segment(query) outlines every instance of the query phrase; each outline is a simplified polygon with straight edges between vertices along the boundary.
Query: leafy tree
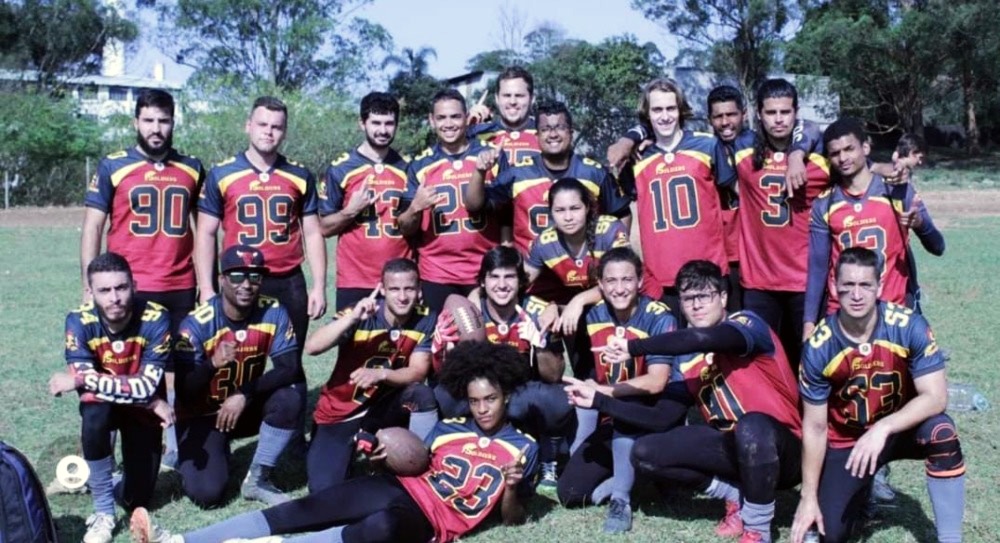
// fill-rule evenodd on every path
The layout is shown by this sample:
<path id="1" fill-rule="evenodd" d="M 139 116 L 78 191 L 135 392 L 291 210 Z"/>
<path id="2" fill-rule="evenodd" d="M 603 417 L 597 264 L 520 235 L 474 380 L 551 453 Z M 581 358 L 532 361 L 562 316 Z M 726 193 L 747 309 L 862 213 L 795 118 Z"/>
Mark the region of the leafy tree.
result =
<path id="1" fill-rule="evenodd" d="M 332 84 L 342 89 L 352 82 L 366 81 L 370 70 L 377 68 L 374 52 L 389 50 L 392 39 L 383 27 L 360 17 L 350 17 L 350 13 L 370 0 L 285 0 L 278 2 L 263 0 L 178 0 L 175 4 L 162 7 L 163 18 L 171 22 L 177 31 L 171 34 L 180 61 L 198 68 L 198 76 L 212 79 L 225 78 L 230 85 L 241 85 L 247 82 L 263 81 L 274 87 L 288 91 Z"/>
<path id="2" fill-rule="evenodd" d="M 400 73 L 416 78 L 427 73 L 429 65 L 429 60 L 432 56 L 436 61 L 437 55 L 435 48 L 425 46 L 417 50 L 407 47 L 402 49 L 399 55 L 389 55 L 383 61 L 381 67 L 385 69 L 394 67 L 398 69 Z"/>
<path id="3" fill-rule="evenodd" d="M 36 71 L 39 86 L 58 85 L 58 76 L 71 76 L 96 72 L 100 67 L 102 50 L 109 41 L 116 40 L 126 44 L 137 36 L 137 27 L 99 0 L 25 0 L 21 2 L 3 2 L 0 6 L 0 63 L 7 68 Z"/>
<path id="4" fill-rule="evenodd" d="M 752 96 L 756 87 L 776 65 L 784 34 L 794 20 L 795 4 L 790 0 L 632 0 L 631 5 L 647 18 L 662 25 L 681 40 L 681 55 L 707 67 L 711 72 L 734 76 L 747 96 Z"/>

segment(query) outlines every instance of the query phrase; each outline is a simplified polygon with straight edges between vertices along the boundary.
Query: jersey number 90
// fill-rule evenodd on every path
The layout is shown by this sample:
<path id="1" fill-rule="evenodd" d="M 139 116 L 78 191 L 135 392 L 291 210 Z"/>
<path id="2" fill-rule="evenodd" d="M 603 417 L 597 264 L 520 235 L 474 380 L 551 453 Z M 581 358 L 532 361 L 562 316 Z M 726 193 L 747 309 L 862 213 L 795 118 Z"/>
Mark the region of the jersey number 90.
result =
<path id="1" fill-rule="evenodd" d="M 183 237 L 189 230 L 189 211 L 190 193 L 186 187 L 177 185 L 160 186 L 148 185 L 133 187 L 129 192 L 129 200 L 131 211 L 133 216 L 129 224 L 129 230 L 133 235 L 145 237 L 154 236 L 160 233 L 170 237 Z"/>

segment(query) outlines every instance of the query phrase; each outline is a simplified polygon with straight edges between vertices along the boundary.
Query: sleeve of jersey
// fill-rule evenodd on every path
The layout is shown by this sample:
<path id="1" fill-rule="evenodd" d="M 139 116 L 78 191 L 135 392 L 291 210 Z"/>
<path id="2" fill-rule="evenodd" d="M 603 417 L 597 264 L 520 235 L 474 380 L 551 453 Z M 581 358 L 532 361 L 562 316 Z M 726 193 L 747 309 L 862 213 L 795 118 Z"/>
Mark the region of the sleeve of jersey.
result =
<path id="1" fill-rule="evenodd" d="M 907 343 L 910 353 L 910 372 L 913 378 L 916 378 L 944 369 L 945 363 L 944 357 L 940 350 L 929 324 L 922 315 L 914 313 L 910 315 L 911 322 L 904 332 L 907 336 Z"/>
<path id="2" fill-rule="evenodd" d="M 115 375 L 96 373 L 87 373 L 77 376 L 77 384 L 79 389 L 96 394 L 99 399 L 121 404 L 146 403 L 153 398 L 162 379 L 165 365 L 172 351 L 168 317 L 163 313 L 160 318 L 142 323 L 141 332 L 147 342 L 142 351 L 142 357 L 138 375 Z"/>
<path id="3" fill-rule="evenodd" d="M 721 324 L 735 329 L 742 334 L 746 342 L 746 350 L 740 355 L 746 357 L 758 354 L 772 354 L 775 349 L 769 327 L 765 321 L 754 313 L 747 311 L 742 311 L 732 315 Z"/>
<path id="4" fill-rule="evenodd" d="M 803 321 L 817 323 L 824 316 L 821 309 L 830 267 L 831 243 L 829 225 L 827 221 L 826 214 L 829 208 L 830 200 L 829 196 L 817 199 L 811 211 L 810 228 L 810 239 L 808 253 L 808 263 L 807 282 Z"/>
<path id="5" fill-rule="evenodd" d="M 827 403 L 831 390 L 831 386 L 823 373 L 826 365 L 829 361 L 826 346 L 830 343 L 826 342 L 819 347 L 812 346 L 809 342 L 805 342 L 803 351 L 799 374 L 799 390 L 802 401 L 814 405 L 821 405 Z"/>
<path id="6" fill-rule="evenodd" d="M 668 312 L 656 316 L 650 331 L 650 336 L 657 336 L 675 331 L 677 328 L 676 319 Z M 674 357 L 670 355 L 660 354 L 650 354 L 645 357 L 645 361 L 648 365 L 659 364 L 674 364 Z"/>
<path id="7" fill-rule="evenodd" d="M 101 211 L 107 214 L 111 209 L 114 192 L 114 188 L 111 181 L 110 162 L 108 159 L 103 159 L 99 164 L 93 179 L 89 185 L 86 193 L 84 203 L 86 207 L 90 207 Z"/>
<path id="8" fill-rule="evenodd" d="M 218 175 L 219 173 L 218 168 L 213 168 L 209 173 L 207 177 L 198 202 L 198 210 L 207 214 L 221 219 L 224 211 L 224 205 L 222 196 L 219 185 Z"/>
<path id="9" fill-rule="evenodd" d="M 630 215 L 630 199 L 624 196 L 624 193 L 615 178 L 606 170 L 602 168 L 601 171 L 603 175 L 600 191 L 601 207 L 604 213 L 620 218 Z"/>
<path id="10" fill-rule="evenodd" d="M 713 171 L 715 178 L 716 184 L 721 187 L 734 187 L 737 181 L 737 173 L 730 157 L 723 142 L 717 138 L 713 138 L 714 142 L 712 151 Z"/>
<path id="11" fill-rule="evenodd" d="M 623 197 L 630 202 L 637 201 L 636 178 L 637 173 L 635 170 L 639 166 L 635 165 L 624 167 L 619 174 L 618 181 L 619 188 Z"/>
<path id="12" fill-rule="evenodd" d="M 534 326 L 540 329 L 539 318 L 549 304 L 545 301 L 535 296 L 528 296 L 522 305 Z M 551 352 L 560 353 L 564 352 L 563 345 L 561 340 L 553 341 L 551 332 L 547 331 L 542 334 L 542 340 L 545 346 L 544 350 Z"/>
<path id="13" fill-rule="evenodd" d="M 807 157 L 811 154 L 824 154 L 824 149 L 822 139 L 822 132 L 817 124 L 811 121 L 799 120 L 794 128 L 791 149 L 793 151 L 803 151 Z"/>
<path id="14" fill-rule="evenodd" d="M 325 193 L 318 203 L 318 211 L 321 216 L 327 216 L 338 212 L 342 209 L 344 193 L 343 189 L 340 184 L 341 179 L 336 167 L 330 165 L 325 172 Z"/>
<path id="15" fill-rule="evenodd" d="M 635 144 L 639 144 L 648 137 L 648 132 L 643 124 L 639 123 L 629 128 L 625 134 L 622 137 L 629 139 Z"/>
<path id="16" fill-rule="evenodd" d="M 187 316 L 181 325 L 174 346 L 175 376 L 175 388 L 180 401 L 196 401 L 203 396 L 216 372 L 215 368 L 204 349 L 204 343 L 200 337 L 197 322 L 192 316 Z"/>
<path id="17" fill-rule="evenodd" d="M 414 352 L 430 352 L 434 329 L 438 316 L 436 312 L 428 309 L 426 314 L 419 320 L 416 327 L 416 331 L 422 335 L 414 350 Z"/>
<path id="18" fill-rule="evenodd" d="M 86 329 L 81 322 L 78 312 L 74 312 L 67 315 L 65 326 L 65 359 L 75 372 L 94 371 L 96 361 L 92 351 L 87 347 L 86 343 L 88 339 Z"/>
<path id="19" fill-rule="evenodd" d="M 317 182 L 315 177 L 309 170 L 304 169 L 306 184 L 306 190 L 303 199 L 301 216 L 316 215 L 318 211 Z"/>
<path id="20" fill-rule="evenodd" d="M 530 244 L 528 254 L 525 262 L 527 265 L 540 270 L 545 267 L 544 256 L 544 246 L 541 241 L 539 236 L 536 236 Z"/>
<path id="21" fill-rule="evenodd" d="M 401 197 L 398 208 L 400 213 L 406 212 L 415 197 L 419 184 L 417 176 L 417 168 L 420 161 L 413 161 L 408 165 L 407 172 L 407 177 L 406 188 Z"/>
<path id="22" fill-rule="evenodd" d="M 630 246 L 629 232 L 624 223 L 619 220 L 611 222 L 611 225 L 606 234 L 608 237 L 608 246 L 611 248 L 626 247 Z"/>

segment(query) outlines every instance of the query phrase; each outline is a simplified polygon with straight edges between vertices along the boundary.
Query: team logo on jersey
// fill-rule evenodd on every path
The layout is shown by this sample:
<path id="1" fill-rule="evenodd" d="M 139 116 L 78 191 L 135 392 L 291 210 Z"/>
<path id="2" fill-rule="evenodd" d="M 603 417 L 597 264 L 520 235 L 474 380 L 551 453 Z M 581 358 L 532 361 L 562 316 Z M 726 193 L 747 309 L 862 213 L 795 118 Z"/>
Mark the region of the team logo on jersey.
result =
<path id="1" fill-rule="evenodd" d="M 171 350 L 171 338 L 169 334 L 166 334 L 160 344 L 153 348 L 153 352 L 156 354 L 168 354 Z"/>
<path id="2" fill-rule="evenodd" d="M 464 161 L 460 159 L 459 160 L 455 160 L 452 164 L 452 168 L 455 170 L 460 170 L 462 169 L 464 165 Z"/>
<path id="3" fill-rule="evenodd" d="M 235 334 L 237 341 L 242 342 L 246 340 L 247 336 L 247 331 L 245 330 L 237 330 Z"/>
<path id="4" fill-rule="evenodd" d="M 125 345 L 124 341 L 119 340 L 112 343 L 112 348 L 113 352 L 117 354 L 121 354 L 125 349 Z"/>
<path id="5" fill-rule="evenodd" d="M 857 212 L 861 212 L 863 208 L 862 204 L 860 203 L 855 203 L 853 206 L 854 211 Z"/>
<path id="6" fill-rule="evenodd" d="M 374 166 L 375 173 L 381 174 L 384 171 L 385 167 L 383 164 L 379 163 Z"/>
<path id="7" fill-rule="evenodd" d="M 161 172 L 165 169 L 165 165 L 161 162 L 158 161 L 153 164 L 154 169 L 159 172 Z"/>
<path id="8" fill-rule="evenodd" d="M 785 156 L 783 152 L 775 152 L 772 157 L 772 160 L 777 163 L 784 161 Z"/>
<path id="9" fill-rule="evenodd" d="M 65 347 L 67 351 L 75 351 L 79 349 L 79 344 L 75 334 L 71 333 L 66 333 L 66 340 Z"/>
<path id="10" fill-rule="evenodd" d="M 477 444 L 478 444 L 479 448 L 484 449 L 486 449 L 490 444 L 490 440 L 489 438 L 484 436 L 485 437 L 480 437 Z"/>
<path id="11" fill-rule="evenodd" d="M 664 154 L 663 158 L 664 162 L 668 164 L 672 163 L 675 159 L 675 155 L 671 152 L 668 152 Z"/>
<path id="12" fill-rule="evenodd" d="M 859 351 L 863 356 L 867 356 L 871 354 L 872 350 L 872 346 L 871 344 L 866 342 L 859 345 Z"/>
<path id="13" fill-rule="evenodd" d="M 393 342 L 398 341 L 401 335 L 401 331 L 397 329 L 394 329 L 390 331 L 390 338 Z"/>
<path id="14" fill-rule="evenodd" d="M 497 326 L 498 333 L 502 336 L 505 336 L 509 333 L 509 327 L 506 323 L 502 323 Z"/>
<path id="15" fill-rule="evenodd" d="M 261 182 L 265 182 L 265 183 L 269 181 L 270 177 L 269 173 L 265 172 L 262 172 L 258 174 L 258 180 Z"/>
<path id="16" fill-rule="evenodd" d="M 511 131 L 509 135 L 511 139 L 512 139 L 516 140 L 520 138 L 521 134 L 519 131 Z"/>
<path id="17" fill-rule="evenodd" d="M 287 341 L 291 341 L 295 340 L 295 334 L 294 329 L 293 327 L 289 325 L 286 329 L 285 338 Z"/>

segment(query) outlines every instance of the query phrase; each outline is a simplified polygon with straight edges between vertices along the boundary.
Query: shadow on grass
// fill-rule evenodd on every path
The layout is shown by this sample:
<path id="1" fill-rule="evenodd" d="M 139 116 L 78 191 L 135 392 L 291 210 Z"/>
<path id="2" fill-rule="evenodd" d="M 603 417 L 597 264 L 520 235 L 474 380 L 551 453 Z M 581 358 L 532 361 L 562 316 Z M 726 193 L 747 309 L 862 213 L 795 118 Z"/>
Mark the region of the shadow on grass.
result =
<path id="1" fill-rule="evenodd" d="M 920 502 L 915 498 L 897 490 L 895 501 L 890 505 L 878 505 L 874 517 L 855 528 L 855 534 L 863 540 L 867 540 L 877 533 L 892 527 L 898 527 L 910 533 L 914 541 L 937 541 L 935 523 L 924 512 Z"/>
<path id="2" fill-rule="evenodd" d="M 54 518 L 55 527 L 59 541 L 81 541 L 86 531 L 85 517 L 74 515 L 62 515 Z"/>

